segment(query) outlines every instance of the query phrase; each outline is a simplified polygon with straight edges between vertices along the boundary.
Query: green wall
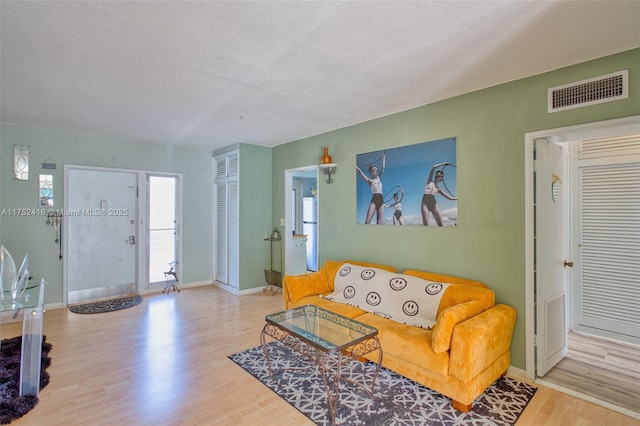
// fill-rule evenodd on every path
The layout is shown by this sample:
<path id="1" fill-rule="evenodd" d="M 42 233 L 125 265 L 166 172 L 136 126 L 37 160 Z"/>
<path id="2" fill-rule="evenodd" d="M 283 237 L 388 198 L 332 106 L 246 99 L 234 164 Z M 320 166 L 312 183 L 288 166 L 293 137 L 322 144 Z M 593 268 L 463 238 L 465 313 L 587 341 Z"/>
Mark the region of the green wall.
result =
<path id="1" fill-rule="evenodd" d="M 183 177 L 182 278 L 183 283 L 212 281 L 212 226 L 213 164 L 211 151 L 129 141 L 99 136 L 0 123 L 0 152 L 5 166 L 0 169 L 0 205 L 2 209 L 37 209 L 37 180 L 39 172 L 54 174 L 54 209 L 64 209 L 64 164 L 181 173 Z M 240 203 L 242 225 L 240 231 L 240 291 L 265 285 L 264 271 L 269 265 L 268 244 L 264 241 L 271 229 L 271 148 L 242 144 L 234 147 L 240 150 L 241 165 L 239 178 L 241 186 Z M 19 263 L 25 253 L 29 254 L 31 275 L 36 278 L 45 277 L 48 283 L 45 304 L 60 304 L 63 299 L 63 262 L 59 260 L 59 247 L 54 241 L 54 232 L 51 226 L 45 224 L 46 217 L 2 215 L 0 219 L 0 240 Z M 30 181 L 16 181 L 12 179 L 12 147 L 17 144 L 31 147 Z M 56 170 L 43 170 L 41 165 L 49 157 L 57 164 Z"/>
<path id="2" fill-rule="evenodd" d="M 240 221 L 239 232 L 240 250 L 239 267 L 240 291 L 266 285 L 264 270 L 270 268 L 269 243 L 263 240 L 269 237 L 271 229 L 271 202 L 272 194 L 271 190 L 272 156 L 272 149 L 253 145 L 241 144 L 239 153 L 240 163 L 240 171 L 239 182 L 240 188 L 239 217 Z M 273 269 L 280 270 L 277 264 Z M 274 250 L 280 248 L 274 245 Z"/>
<path id="3" fill-rule="evenodd" d="M 319 181 L 319 217 L 320 263 L 328 259 L 357 259 L 393 265 L 399 269 L 414 268 L 478 279 L 487 283 L 496 293 L 497 302 L 514 306 L 519 312 L 512 347 L 512 366 L 525 369 L 525 211 L 525 174 L 524 134 L 528 132 L 623 117 L 640 114 L 640 48 L 627 52 L 489 88 L 277 147 L 273 151 L 273 219 L 284 217 L 284 170 L 319 163 L 323 146 L 328 146 L 333 161 L 340 164 L 332 185 Z M 356 154 L 457 136 L 458 164 L 458 228 L 452 228 L 357 225 L 355 216 Z M 552 114 L 547 114 L 547 88 L 617 71 L 629 68 L 631 98 Z M 437 84 L 436 80 L 424 84 Z"/>
<path id="4" fill-rule="evenodd" d="M 128 141 L 91 135 L 50 130 L 2 123 L 0 129 L 1 152 L 4 165 L 0 180 L 2 209 L 37 208 L 37 174 L 53 172 L 54 178 L 54 209 L 62 209 L 64 197 L 64 164 L 183 173 L 183 198 L 184 206 L 182 235 L 183 241 L 183 282 L 211 280 L 211 239 L 207 237 L 212 231 L 212 160 L 210 151 L 177 148 L 161 145 Z M 62 303 L 62 263 L 59 259 L 59 247 L 54 241 L 54 232 L 51 226 L 45 224 L 46 216 L 0 216 L 1 226 L 0 239 L 19 263 L 25 253 L 29 254 L 31 275 L 36 278 L 45 277 L 48 282 L 45 303 Z M 31 146 L 30 181 L 16 181 L 12 179 L 12 147 L 15 143 Z M 56 170 L 42 170 L 41 163 L 49 157 L 57 163 Z"/>

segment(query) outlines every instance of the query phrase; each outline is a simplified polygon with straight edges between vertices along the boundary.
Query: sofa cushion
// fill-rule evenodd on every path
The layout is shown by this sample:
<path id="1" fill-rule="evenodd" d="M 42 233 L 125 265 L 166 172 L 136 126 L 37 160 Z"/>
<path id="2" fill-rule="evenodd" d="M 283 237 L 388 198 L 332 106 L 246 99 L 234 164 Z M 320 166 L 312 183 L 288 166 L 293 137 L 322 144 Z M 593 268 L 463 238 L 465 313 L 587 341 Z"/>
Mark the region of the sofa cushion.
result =
<path id="1" fill-rule="evenodd" d="M 417 370 L 424 368 L 433 372 L 444 376 L 448 375 L 450 352 L 436 353 L 432 350 L 431 344 L 431 340 L 432 331 L 427 329 L 415 327 L 388 320 L 372 313 L 366 313 L 354 319 L 377 328 L 379 332 L 378 336 L 383 350 L 383 365 L 385 356 L 391 355 L 406 360 L 408 365 L 413 364 Z M 403 373 L 407 375 L 408 371 Z"/>
<path id="2" fill-rule="evenodd" d="M 474 286 L 455 284 L 451 284 L 447 289 L 442 297 L 438 311 L 439 315 L 443 310 L 456 305 L 474 300 L 479 300 L 483 305 L 483 309 L 488 309 L 495 305 L 495 293 L 488 288 Z"/>
<path id="3" fill-rule="evenodd" d="M 434 352 L 441 353 L 449 350 L 451 345 L 451 340 L 454 327 L 458 324 L 476 315 L 485 310 L 483 303 L 479 299 L 455 305 L 443 310 L 438 316 L 436 323 L 433 329 L 432 338 L 432 348 Z"/>
<path id="4" fill-rule="evenodd" d="M 432 328 L 436 321 L 436 317 L 440 301 L 449 284 L 426 281 L 419 278 L 374 268 L 345 263 L 336 275 L 334 283 L 334 292 L 323 298 L 355 306 L 366 311 L 406 324 L 424 328 Z"/>
<path id="5" fill-rule="evenodd" d="M 305 297 L 312 295 L 316 295 L 330 291 L 323 273 L 321 272 L 317 272 L 315 273 L 302 275 L 288 276 L 285 277 L 285 282 L 284 289 L 287 293 L 288 301 L 294 303 Z"/>

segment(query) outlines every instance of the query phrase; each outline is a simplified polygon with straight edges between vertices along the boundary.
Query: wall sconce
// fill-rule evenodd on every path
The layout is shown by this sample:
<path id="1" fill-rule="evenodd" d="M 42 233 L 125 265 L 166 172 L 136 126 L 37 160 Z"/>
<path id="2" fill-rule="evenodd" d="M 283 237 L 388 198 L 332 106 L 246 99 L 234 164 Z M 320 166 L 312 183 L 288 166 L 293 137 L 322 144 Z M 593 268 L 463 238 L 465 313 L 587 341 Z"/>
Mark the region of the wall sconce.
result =
<path id="1" fill-rule="evenodd" d="M 321 171 L 324 175 L 328 176 L 327 181 L 328 184 L 334 183 L 330 176 L 337 171 L 337 164 L 332 163 L 332 159 L 328 152 L 328 147 L 324 147 L 323 150 L 324 153 L 321 159 L 321 163 L 323 163 L 319 165 Z"/>
<path id="2" fill-rule="evenodd" d="M 327 176 L 327 181 L 325 181 L 329 184 L 333 183 L 331 176 L 336 173 L 337 169 L 337 164 L 333 163 L 329 163 L 327 164 L 320 164 L 319 166 L 322 173 L 323 174 Z"/>

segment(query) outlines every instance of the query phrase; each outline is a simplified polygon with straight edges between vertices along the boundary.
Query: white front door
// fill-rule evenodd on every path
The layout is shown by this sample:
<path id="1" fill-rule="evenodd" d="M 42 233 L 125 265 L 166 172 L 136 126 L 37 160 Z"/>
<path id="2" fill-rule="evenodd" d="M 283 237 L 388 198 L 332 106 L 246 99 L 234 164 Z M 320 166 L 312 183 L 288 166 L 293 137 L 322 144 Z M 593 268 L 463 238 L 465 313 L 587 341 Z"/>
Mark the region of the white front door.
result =
<path id="1" fill-rule="evenodd" d="M 536 188 L 535 197 L 536 296 L 536 333 L 537 341 L 536 360 L 537 376 L 543 376 L 567 354 L 567 262 L 568 245 L 567 222 L 567 211 L 570 192 L 566 174 L 568 154 L 565 147 L 551 143 L 544 139 L 537 139 L 535 143 L 536 160 L 535 183 Z"/>
<path id="2" fill-rule="evenodd" d="M 125 294 L 137 291 L 136 274 L 136 247 L 137 243 L 136 226 L 137 174 L 133 172 L 89 169 L 70 167 L 67 172 L 66 215 L 66 235 L 67 253 L 65 266 L 67 282 L 67 303 L 76 303 L 80 301 Z"/>

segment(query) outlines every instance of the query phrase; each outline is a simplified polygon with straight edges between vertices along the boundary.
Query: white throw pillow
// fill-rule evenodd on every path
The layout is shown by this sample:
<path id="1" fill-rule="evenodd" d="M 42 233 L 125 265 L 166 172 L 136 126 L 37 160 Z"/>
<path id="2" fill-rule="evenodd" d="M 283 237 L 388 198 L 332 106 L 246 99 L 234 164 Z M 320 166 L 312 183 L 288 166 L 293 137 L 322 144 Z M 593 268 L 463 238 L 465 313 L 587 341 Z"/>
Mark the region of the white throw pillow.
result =
<path id="1" fill-rule="evenodd" d="M 437 312 L 442 296 L 449 284 L 429 281 L 413 276 L 405 275 L 375 268 L 361 266 L 345 263 L 335 275 L 334 292 L 323 298 L 358 307 L 363 310 L 409 325 L 430 329 L 436 324 Z"/>

